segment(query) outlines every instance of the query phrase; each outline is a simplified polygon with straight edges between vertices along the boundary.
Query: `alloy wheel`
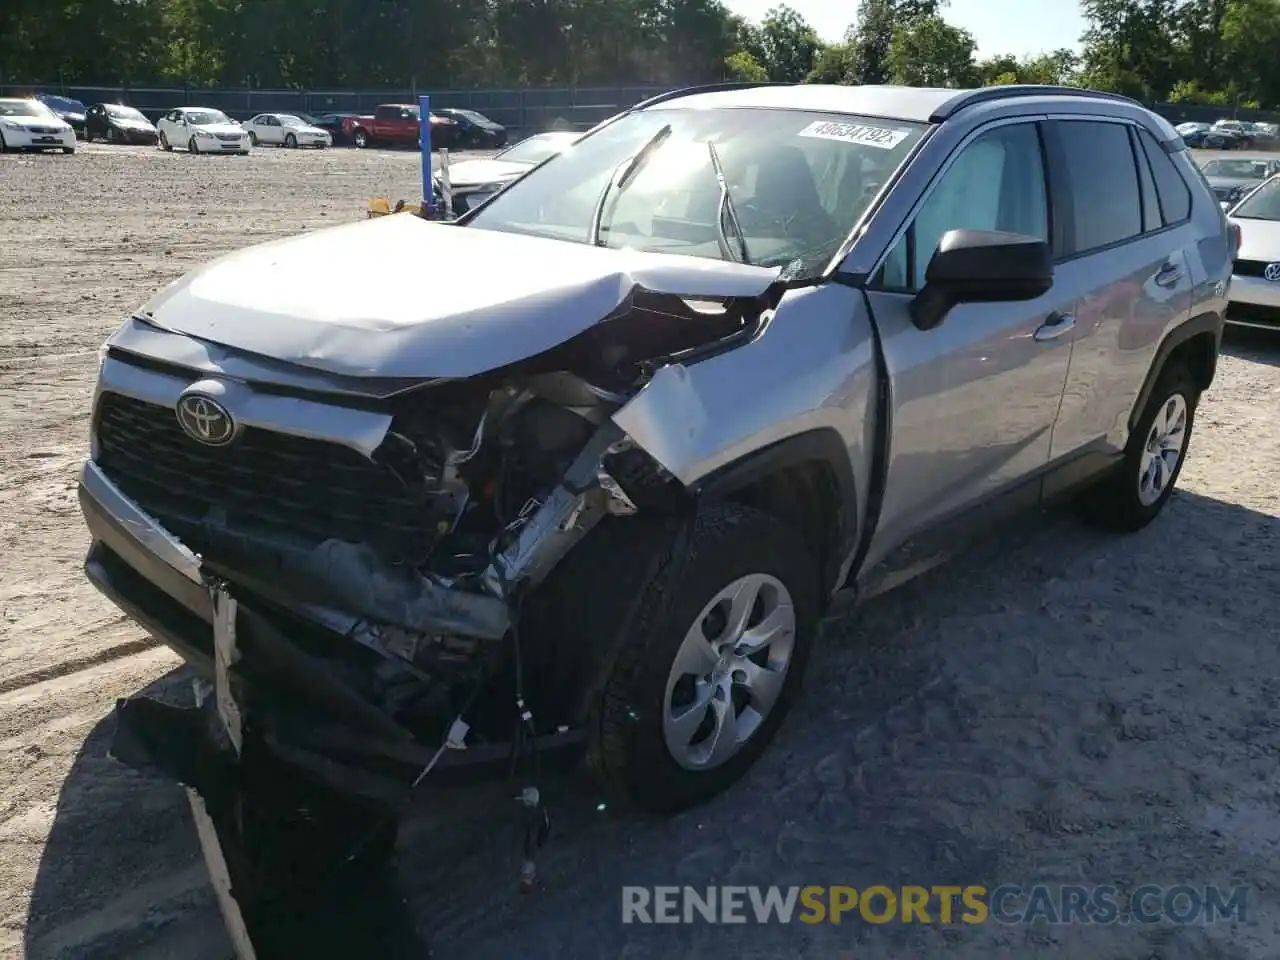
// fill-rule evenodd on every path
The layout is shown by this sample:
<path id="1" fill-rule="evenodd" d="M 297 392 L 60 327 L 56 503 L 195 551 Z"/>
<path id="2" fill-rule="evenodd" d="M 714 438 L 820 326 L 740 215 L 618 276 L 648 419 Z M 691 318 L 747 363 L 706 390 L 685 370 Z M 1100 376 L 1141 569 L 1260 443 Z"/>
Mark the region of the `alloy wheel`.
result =
<path id="1" fill-rule="evenodd" d="M 1184 453 L 1187 439 L 1188 409 L 1186 399 L 1178 392 L 1168 397 L 1154 418 L 1139 461 L 1138 498 L 1142 506 L 1152 506 L 1166 490 Z"/>
<path id="2" fill-rule="evenodd" d="M 789 591 L 777 578 L 763 574 L 751 574 L 728 584 L 708 603 L 684 637 L 668 677 L 663 710 L 663 735 L 672 758 L 683 768 L 702 771 L 717 768 L 733 757 L 764 723 L 783 688 L 795 644 L 796 616 Z"/>

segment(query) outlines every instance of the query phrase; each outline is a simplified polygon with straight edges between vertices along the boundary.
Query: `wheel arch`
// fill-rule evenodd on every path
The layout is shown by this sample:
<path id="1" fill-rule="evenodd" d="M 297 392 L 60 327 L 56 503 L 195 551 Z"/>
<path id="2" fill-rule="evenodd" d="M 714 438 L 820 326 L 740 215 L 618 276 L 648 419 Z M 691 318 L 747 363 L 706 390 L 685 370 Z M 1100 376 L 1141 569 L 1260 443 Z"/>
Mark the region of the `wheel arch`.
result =
<path id="1" fill-rule="evenodd" d="M 1185 363 L 1202 392 L 1213 383 L 1224 324 L 1223 316 L 1213 311 L 1195 316 L 1171 330 L 1160 344 L 1128 418 L 1128 428 L 1133 430 L 1160 376 L 1173 363 Z"/>
<path id="2" fill-rule="evenodd" d="M 856 479 L 844 440 L 834 427 L 815 428 L 756 450 L 700 479 L 690 490 L 702 501 L 733 500 L 766 512 L 798 528 L 813 551 L 822 577 L 822 603 L 835 591 L 842 561 L 856 546 L 858 520 Z"/>

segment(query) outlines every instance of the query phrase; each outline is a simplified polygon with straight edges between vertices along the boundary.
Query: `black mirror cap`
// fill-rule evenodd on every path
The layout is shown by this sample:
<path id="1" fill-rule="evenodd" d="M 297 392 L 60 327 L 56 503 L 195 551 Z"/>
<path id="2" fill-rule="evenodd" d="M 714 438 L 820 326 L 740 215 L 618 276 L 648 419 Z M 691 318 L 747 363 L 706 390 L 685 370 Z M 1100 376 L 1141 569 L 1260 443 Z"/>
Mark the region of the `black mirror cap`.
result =
<path id="1" fill-rule="evenodd" d="M 957 229 L 945 232 L 926 270 L 925 286 L 912 303 L 912 318 L 919 329 L 930 329 L 938 324 L 953 305 L 968 302 L 1003 302 L 1032 300 L 1046 293 L 1052 286 L 1054 272 L 1052 249 L 1045 240 L 1025 235 L 1000 231 Z"/>

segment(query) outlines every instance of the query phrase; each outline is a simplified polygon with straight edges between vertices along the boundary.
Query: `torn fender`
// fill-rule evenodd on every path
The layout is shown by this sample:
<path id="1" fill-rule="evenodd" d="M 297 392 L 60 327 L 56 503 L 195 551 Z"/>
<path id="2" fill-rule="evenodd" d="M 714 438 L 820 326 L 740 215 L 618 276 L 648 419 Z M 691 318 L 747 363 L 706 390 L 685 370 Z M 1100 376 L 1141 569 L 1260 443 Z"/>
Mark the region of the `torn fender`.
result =
<path id="1" fill-rule="evenodd" d="M 459 379 L 475 376 L 548 351 L 610 316 L 639 291 L 686 297 L 751 298 L 765 295 L 781 270 L 708 259 L 603 248 L 578 243 L 428 222 L 416 217 L 383 217 L 250 247 L 217 260 L 167 286 L 143 308 L 142 315 L 161 328 L 335 375 Z"/>

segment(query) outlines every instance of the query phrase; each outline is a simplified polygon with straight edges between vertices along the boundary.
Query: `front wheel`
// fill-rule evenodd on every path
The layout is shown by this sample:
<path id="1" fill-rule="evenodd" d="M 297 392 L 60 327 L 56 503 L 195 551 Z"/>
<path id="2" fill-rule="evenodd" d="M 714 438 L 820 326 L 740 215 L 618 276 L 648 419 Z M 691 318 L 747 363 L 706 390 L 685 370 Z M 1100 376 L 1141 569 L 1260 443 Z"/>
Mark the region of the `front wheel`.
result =
<path id="1" fill-rule="evenodd" d="M 256 133 L 250 130 L 248 136 L 251 146 L 256 147 L 260 144 L 259 143 Z"/>
<path id="2" fill-rule="evenodd" d="M 1081 502 L 1085 517 L 1099 526 L 1117 532 L 1134 532 L 1146 526 L 1160 513 L 1172 495 L 1189 447 L 1200 391 L 1191 372 L 1182 364 L 1163 370 L 1132 432 L 1121 463 L 1108 478 L 1085 494 Z"/>
<path id="3" fill-rule="evenodd" d="M 643 587 L 634 621 L 627 625 L 598 706 L 590 753 L 593 765 L 610 789 L 638 806 L 654 812 L 674 812 L 693 806 L 728 788 L 746 773 L 774 737 L 801 684 L 818 620 L 818 570 L 801 534 L 773 516 L 739 504 L 711 506 L 697 517 L 684 560 L 674 557 Z"/>
<path id="4" fill-rule="evenodd" d="M 291 133 L 286 135 L 284 143 L 285 147 L 291 149 L 296 149 L 298 145 L 296 136 Z"/>
<path id="5" fill-rule="evenodd" d="M 189 152 L 193 154 L 197 154 L 200 152 L 197 140 L 194 136 L 189 141 L 187 147 Z"/>
<path id="6" fill-rule="evenodd" d="M 163 131 L 159 134 L 158 143 L 161 149 L 167 152 L 172 152 L 173 148 L 169 142 L 165 133 Z"/>
<path id="7" fill-rule="evenodd" d="M 368 134 L 363 130 L 356 130 L 353 135 L 353 142 L 356 147 L 362 149 L 369 147 L 369 142 Z"/>

